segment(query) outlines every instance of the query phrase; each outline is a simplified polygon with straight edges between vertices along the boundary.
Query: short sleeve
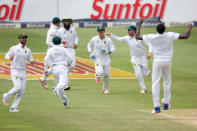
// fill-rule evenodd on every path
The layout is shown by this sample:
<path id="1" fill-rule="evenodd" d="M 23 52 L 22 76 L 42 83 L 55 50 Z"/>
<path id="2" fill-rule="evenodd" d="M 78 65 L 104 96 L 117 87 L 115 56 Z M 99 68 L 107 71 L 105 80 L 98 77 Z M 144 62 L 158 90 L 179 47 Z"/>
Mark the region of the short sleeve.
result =
<path id="1" fill-rule="evenodd" d="M 28 58 L 29 63 L 30 62 L 34 61 L 33 60 L 32 54 L 30 49 L 29 51 Z"/>
<path id="2" fill-rule="evenodd" d="M 143 35 L 142 37 L 144 42 L 148 42 L 146 43 L 150 42 L 154 39 L 154 35 L 153 34 L 149 34 L 147 35 Z"/>
<path id="3" fill-rule="evenodd" d="M 180 35 L 179 33 L 172 32 L 168 32 L 168 34 L 172 39 L 173 40 L 178 40 Z"/>

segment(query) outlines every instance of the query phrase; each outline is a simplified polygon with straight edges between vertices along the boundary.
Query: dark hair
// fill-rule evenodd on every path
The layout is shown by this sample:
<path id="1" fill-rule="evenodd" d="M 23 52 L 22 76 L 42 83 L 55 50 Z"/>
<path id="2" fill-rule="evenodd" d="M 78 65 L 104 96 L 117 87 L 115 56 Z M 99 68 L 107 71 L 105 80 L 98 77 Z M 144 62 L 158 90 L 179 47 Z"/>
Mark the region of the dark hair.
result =
<path id="1" fill-rule="evenodd" d="M 156 28 L 158 33 L 161 34 L 163 34 L 165 31 L 165 27 L 164 23 L 159 23 L 161 24 L 158 24 Z"/>

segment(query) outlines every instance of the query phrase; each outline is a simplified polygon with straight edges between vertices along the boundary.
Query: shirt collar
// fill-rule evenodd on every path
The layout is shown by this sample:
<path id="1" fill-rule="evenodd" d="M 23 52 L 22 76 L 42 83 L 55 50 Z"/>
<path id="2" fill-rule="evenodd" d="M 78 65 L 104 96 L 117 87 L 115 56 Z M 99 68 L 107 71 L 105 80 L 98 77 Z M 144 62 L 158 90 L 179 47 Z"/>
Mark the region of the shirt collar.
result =
<path id="1" fill-rule="evenodd" d="M 157 35 L 163 35 L 167 33 L 165 32 L 162 34 L 157 33 Z"/>
<path id="2" fill-rule="evenodd" d="M 58 30 L 58 26 L 54 25 L 53 24 L 53 28 L 56 30 Z"/>
<path id="3" fill-rule="evenodd" d="M 63 27 L 62 27 L 64 31 L 65 32 L 69 32 L 71 29 L 71 26 L 69 30 L 67 30 Z"/>
<path id="4" fill-rule="evenodd" d="M 60 45 L 53 45 L 53 47 L 63 47 Z"/>
<path id="5" fill-rule="evenodd" d="M 22 48 L 22 44 L 19 42 L 18 46 Z M 26 45 L 23 47 L 26 48 Z"/>

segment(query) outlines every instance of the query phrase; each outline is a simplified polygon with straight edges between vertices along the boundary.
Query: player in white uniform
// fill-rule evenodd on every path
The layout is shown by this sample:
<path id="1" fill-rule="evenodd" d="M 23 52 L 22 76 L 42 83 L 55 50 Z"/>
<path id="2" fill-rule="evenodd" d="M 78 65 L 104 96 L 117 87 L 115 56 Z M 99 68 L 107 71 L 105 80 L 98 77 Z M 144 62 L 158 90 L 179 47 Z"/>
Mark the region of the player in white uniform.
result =
<path id="1" fill-rule="evenodd" d="M 136 40 L 136 38 L 135 37 L 137 28 L 133 25 L 132 25 L 128 27 L 128 35 L 123 37 L 119 37 L 111 33 L 107 33 L 104 35 L 107 35 L 111 37 L 113 39 L 119 42 L 123 42 L 128 43 L 128 44 L 130 51 L 131 58 L 131 62 L 133 65 L 135 72 L 137 78 L 141 87 L 141 89 L 140 93 L 145 94 L 143 93 L 147 93 L 147 89 L 144 82 L 143 76 L 150 76 L 150 72 L 148 68 L 148 63 L 146 57 L 146 52 L 144 46 L 144 44 L 142 40 Z M 147 44 L 149 47 L 149 52 L 147 56 L 147 58 L 151 58 L 150 57 L 152 53 L 152 49 L 150 44 L 149 43 Z"/>
<path id="2" fill-rule="evenodd" d="M 110 62 L 109 54 L 113 53 L 115 50 L 114 44 L 113 44 L 112 40 L 108 37 L 104 35 L 105 31 L 105 28 L 103 27 L 98 27 L 97 30 L 98 35 L 92 38 L 88 44 L 88 51 L 90 54 L 91 59 L 93 60 L 95 64 L 95 68 L 96 74 L 95 73 L 96 79 L 96 83 L 98 83 L 100 82 L 100 78 L 103 77 L 103 93 L 105 94 L 109 94 L 109 90 L 108 88 L 109 84 L 110 72 Z"/>
<path id="3" fill-rule="evenodd" d="M 26 43 L 27 39 L 28 36 L 24 33 L 23 33 L 18 36 L 19 42 L 19 44 L 11 47 L 9 51 L 6 53 L 5 58 L 12 61 L 11 64 L 11 75 L 14 86 L 13 88 L 6 93 L 3 94 L 3 104 L 7 106 L 8 106 L 9 101 L 12 96 L 15 95 L 15 98 L 12 105 L 11 104 L 10 112 L 18 112 L 19 110 L 17 109 L 21 99 L 24 93 L 26 86 L 26 61 L 28 60 L 32 66 L 34 63 L 34 62 L 31 51 L 30 49 L 26 47 Z"/>
<path id="4" fill-rule="evenodd" d="M 54 76 L 56 84 L 56 88 L 53 88 L 54 92 L 55 91 L 62 101 L 65 107 L 68 107 L 68 104 L 69 102 L 65 93 L 64 92 L 64 88 L 68 82 L 69 77 L 68 79 L 69 66 L 72 64 L 73 60 L 73 59 L 69 54 L 66 49 L 61 46 L 61 38 L 57 36 L 56 35 L 53 39 L 54 46 L 48 50 L 44 61 L 44 68 L 46 76 L 48 73 L 48 66 L 52 67 L 51 68 L 52 73 Z"/>
<path id="5" fill-rule="evenodd" d="M 51 26 L 47 33 L 46 43 L 48 47 L 49 50 L 53 45 L 53 44 L 52 40 L 54 36 L 58 36 L 58 29 L 60 25 L 60 19 L 58 17 L 54 17 L 52 20 L 53 25 Z M 48 73 L 47 77 L 46 74 L 42 74 L 44 75 L 39 79 L 42 84 L 42 87 L 48 89 L 48 86 L 46 82 L 46 78 L 52 73 L 50 69 L 48 72 Z"/>
<path id="6" fill-rule="evenodd" d="M 63 20 L 62 18 L 63 26 L 63 27 L 58 30 L 58 33 L 62 40 L 62 43 L 63 45 L 69 53 L 74 59 L 73 63 L 72 64 L 69 69 L 69 72 L 71 72 L 73 68 L 74 68 L 76 63 L 75 56 L 75 50 L 77 47 L 78 42 L 78 38 L 75 27 L 70 25 L 73 23 L 71 22 L 73 22 L 71 18 L 64 18 Z M 68 84 L 65 89 L 65 90 L 69 90 L 70 88 L 70 87 Z"/>
<path id="7" fill-rule="evenodd" d="M 159 103 L 160 95 L 159 97 L 160 91 L 160 82 L 161 76 L 163 76 L 164 96 L 164 98 L 162 100 L 163 104 L 163 108 L 164 110 L 168 110 L 170 102 L 171 96 L 170 90 L 171 82 L 171 68 L 173 53 L 173 41 L 179 39 L 185 39 L 189 38 L 190 34 L 191 34 L 192 24 L 190 24 L 188 25 L 188 29 L 185 34 L 180 34 L 172 32 L 165 32 L 165 25 L 162 23 L 157 25 L 156 29 L 158 33 L 156 34 L 151 34 L 140 36 L 140 30 L 141 26 L 144 21 L 142 18 L 138 27 L 137 36 L 136 38 L 146 41 L 149 41 L 152 45 L 153 54 L 154 58 L 153 62 L 152 81 L 152 91 L 154 107 L 152 113 L 159 113 L 161 112 L 160 107 L 160 101 Z"/>

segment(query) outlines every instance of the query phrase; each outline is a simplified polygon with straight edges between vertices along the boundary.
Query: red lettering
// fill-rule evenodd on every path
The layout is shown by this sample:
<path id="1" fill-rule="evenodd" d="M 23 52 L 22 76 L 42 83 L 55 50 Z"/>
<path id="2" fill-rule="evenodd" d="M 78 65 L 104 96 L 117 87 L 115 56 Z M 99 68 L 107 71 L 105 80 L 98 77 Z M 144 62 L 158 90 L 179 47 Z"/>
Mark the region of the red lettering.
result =
<path id="1" fill-rule="evenodd" d="M 6 4 L 0 6 L 0 11 L 1 13 L 3 9 L 5 9 L 5 13 L 4 16 L 1 17 L 0 15 L 0 20 L 4 20 L 8 17 L 9 13 L 9 9 L 10 10 L 8 5 L 4 5 Z"/>
<path id="2" fill-rule="evenodd" d="M 131 3 L 119 4 L 109 4 L 108 0 L 106 3 L 104 0 L 94 0 L 93 5 L 93 10 L 97 12 L 98 13 L 97 15 L 91 14 L 90 18 L 91 17 L 93 19 L 119 19 L 123 18 L 126 19 L 133 18 L 131 19 L 136 19 L 136 17 L 143 18 L 154 17 L 158 17 L 163 18 L 164 13 L 167 1 L 168 0 L 154 0 L 155 2 L 155 4 L 146 3 L 144 4 L 140 4 L 141 0 L 135 0 L 135 3 L 132 5 Z M 98 2 L 101 2 L 101 4 L 108 3 L 105 5 L 98 5 Z M 133 8 L 133 10 L 130 9 Z M 125 12 L 125 14 L 122 13 Z M 122 0 L 118 0 L 120 1 Z M 158 13 L 159 11 L 159 15 Z M 131 13 L 131 17 L 130 15 Z"/>
<path id="3" fill-rule="evenodd" d="M 125 4 L 127 5 L 120 4 L 118 13 L 117 18 L 118 19 L 122 18 L 121 17 L 123 8 L 127 7 L 126 8 L 126 10 L 125 17 L 123 18 L 128 19 L 129 18 L 130 8 L 131 10 L 131 5 L 129 4 Z"/>
<path id="4" fill-rule="evenodd" d="M 132 19 L 135 19 L 136 17 L 136 13 L 137 15 L 138 7 L 142 4 L 139 4 L 139 0 L 136 0 L 135 4 L 133 5 L 134 9 L 132 17 Z"/>
<path id="5" fill-rule="evenodd" d="M 139 14 L 140 18 L 146 18 L 150 17 L 152 12 L 153 8 L 151 4 L 147 3 L 148 4 L 143 5 L 141 9 L 140 8 L 140 13 Z M 144 11 L 147 7 L 148 8 L 148 12 L 146 16 L 144 15 Z"/>
<path id="6" fill-rule="evenodd" d="M 8 16 L 9 16 L 9 20 L 18 20 L 20 19 L 22 9 L 24 1 L 25 0 L 13 0 L 14 3 L 15 1 L 15 3 L 19 1 L 18 8 L 16 4 L 13 4 L 10 8 L 10 6 L 6 4 L 0 5 L 0 21 L 6 20 Z M 3 11 L 4 9 L 5 11 L 3 12 L 5 12 L 1 17 L 1 15 Z M 14 19 L 15 13 L 16 15 L 15 19 Z M 10 14 L 10 17 L 9 15 Z"/>
<path id="7" fill-rule="evenodd" d="M 155 7 L 154 14 L 153 12 L 153 17 L 156 17 L 158 12 L 159 6 L 161 4 L 156 4 Z"/>
<path id="8" fill-rule="evenodd" d="M 167 0 L 163 0 L 161 8 L 160 15 L 159 14 L 161 20 L 163 17 L 164 12 L 166 5 Z"/>
<path id="9" fill-rule="evenodd" d="M 96 15 L 91 14 L 90 18 L 91 16 L 91 19 L 99 19 L 102 14 L 102 8 L 96 4 L 98 3 L 96 2 L 103 2 L 103 0 L 94 0 L 93 5 L 93 9 L 98 12 L 98 15 L 94 16 Z"/>
<path id="10" fill-rule="evenodd" d="M 22 5 L 23 7 L 24 0 L 20 0 L 17 13 L 16 15 L 16 19 L 14 20 L 19 20 L 21 15 Z"/>
<path id="11" fill-rule="evenodd" d="M 114 4 L 111 15 L 109 17 L 108 14 L 110 5 L 108 3 L 105 8 L 104 14 L 103 18 L 106 19 L 114 19 L 116 11 L 118 5 L 116 4 Z"/>
<path id="12" fill-rule="evenodd" d="M 13 20 L 14 14 L 15 14 L 16 6 L 17 5 L 13 5 L 11 10 L 11 14 L 10 15 L 9 20 Z M 17 2 L 19 0 L 14 0 L 14 2 Z"/>

